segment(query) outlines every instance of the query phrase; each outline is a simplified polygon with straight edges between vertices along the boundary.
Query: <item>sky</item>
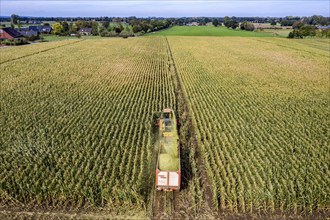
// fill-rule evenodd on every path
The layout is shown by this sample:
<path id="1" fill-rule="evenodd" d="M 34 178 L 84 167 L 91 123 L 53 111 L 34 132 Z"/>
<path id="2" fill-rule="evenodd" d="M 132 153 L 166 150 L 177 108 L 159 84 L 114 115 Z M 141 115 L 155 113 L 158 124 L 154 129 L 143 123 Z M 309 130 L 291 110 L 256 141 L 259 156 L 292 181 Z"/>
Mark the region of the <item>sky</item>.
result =
<path id="1" fill-rule="evenodd" d="M 248 0 L 153 0 L 147 0 L 143 1 L 135 0 L 100 0 L 93 1 L 75 0 L 68 1 L 66 0 L 36 0 L 32 1 L 28 0 L 0 0 L 0 16 L 9 16 L 12 14 L 17 14 L 21 16 L 26 16 L 65 17 L 98 17 L 102 16 L 115 17 L 126 17 L 130 16 L 143 17 L 195 17 L 204 16 L 213 17 L 234 16 L 238 17 L 249 16 L 271 17 L 296 16 L 306 16 L 317 15 L 330 16 L 330 0 L 318 0 L 314 1 L 308 0 L 256 0 L 252 1 Z"/>

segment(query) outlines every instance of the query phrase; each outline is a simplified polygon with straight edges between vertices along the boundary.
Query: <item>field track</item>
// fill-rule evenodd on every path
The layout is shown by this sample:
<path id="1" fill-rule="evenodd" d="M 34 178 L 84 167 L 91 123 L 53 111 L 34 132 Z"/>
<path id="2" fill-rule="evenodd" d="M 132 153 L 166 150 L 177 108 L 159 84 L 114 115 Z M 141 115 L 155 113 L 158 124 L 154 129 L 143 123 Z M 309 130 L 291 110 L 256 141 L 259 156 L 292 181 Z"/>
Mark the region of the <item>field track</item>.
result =
<path id="1" fill-rule="evenodd" d="M 271 41 L 267 41 L 267 39 L 262 39 L 264 40 L 258 39 L 255 40 L 263 43 L 272 44 L 272 45 L 284 48 L 286 48 L 300 52 L 307 53 L 314 56 L 318 56 L 325 57 L 327 58 L 329 54 L 324 53 L 320 54 L 320 49 L 321 48 L 313 48 L 313 46 L 305 43 L 305 45 L 309 45 L 308 49 L 304 48 L 305 49 L 297 48 L 297 44 L 302 44 L 304 43 L 298 42 L 300 43 L 294 42 L 294 45 L 296 46 L 288 46 L 286 42 L 279 38 L 277 42 Z M 329 52 L 330 48 L 330 41 L 329 44 L 328 48 L 322 48 L 321 50 L 326 50 L 324 51 Z M 284 42 L 281 42 L 282 41 Z"/>
<path id="2" fill-rule="evenodd" d="M 179 193 L 177 192 L 169 192 L 156 191 L 154 192 L 153 207 L 152 205 L 153 211 L 152 210 L 153 215 L 153 219 L 158 219 L 162 217 L 168 217 L 173 215 L 175 211 L 175 208 L 177 203 L 175 194 Z M 172 76 L 172 79 L 176 80 L 177 73 L 175 70 L 175 64 L 173 58 L 172 56 L 171 58 L 171 53 L 169 45 L 169 44 L 166 37 L 166 42 L 168 57 L 168 65 L 169 71 Z M 155 187 L 155 181 L 152 186 Z M 176 106 L 177 108 L 178 104 L 177 102 L 175 106 Z M 176 102 L 180 100 L 176 99 Z M 158 150 L 155 154 L 157 155 Z M 180 162 L 183 163 L 182 159 Z M 176 111 L 176 116 L 177 114 L 177 109 Z M 180 132 L 179 130 L 178 128 L 178 132 Z M 177 119 L 180 120 L 180 118 Z"/>
<path id="3" fill-rule="evenodd" d="M 166 218 L 173 216 L 175 213 L 177 205 L 179 205 L 176 200 L 176 196 L 178 192 L 168 192 L 156 191 L 155 194 L 153 208 L 153 219 L 157 219 Z"/>
<path id="4" fill-rule="evenodd" d="M 24 55 L 9 59 L 6 59 L 6 57 L 2 58 L 0 62 L 0 64 L 2 64 L 13 61 L 24 58 L 35 55 L 41 53 L 49 51 L 55 49 L 70 45 L 84 41 L 85 40 L 78 40 L 74 41 L 63 41 L 66 43 L 56 46 L 52 47 L 42 50 L 35 51 Z M 29 45 L 25 45 L 25 47 L 31 46 Z M 3 59 L 5 60 L 2 60 Z"/>
<path id="5" fill-rule="evenodd" d="M 199 151 L 195 137 L 195 133 L 190 119 L 189 118 L 189 112 L 187 100 L 185 96 L 181 86 L 180 77 L 175 64 L 168 39 L 165 37 L 167 46 L 169 69 L 170 74 L 172 75 L 176 96 L 177 97 L 175 106 L 182 106 L 182 110 L 186 118 L 184 119 L 180 118 L 181 114 L 179 109 L 175 109 L 178 120 L 181 123 L 189 123 L 189 130 L 185 132 L 187 132 L 188 138 L 191 143 L 190 146 L 194 148 L 195 155 L 193 159 L 194 159 L 198 168 L 198 172 L 194 174 L 198 176 L 196 177 L 201 180 L 200 184 L 204 193 L 203 194 L 203 201 L 207 201 L 207 206 L 206 210 L 209 210 L 213 208 L 212 199 L 212 193 L 208 182 L 208 178 L 205 172 L 203 172 L 204 163 Z M 158 219 L 162 217 L 170 217 L 175 219 L 179 218 L 183 218 L 180 213 L 180 208 L 185 209 L 189 208 L 181 204 L 179 200 L 180 192 L 162 192 L 156 191 L 154 196 L 153 205 L 153 218 Z M 188 178 L 185 178 L 185 173 L 190 173 L 192 172 L 183 168 L 190 166 L 186 163 L 190 163 L 189 158 L 181 155 L 182 178 L 183 176 L 181 185 L 188 185 Z M 184 198 L 186 194 L 181 193 L 181 199 L 187 200 L 188 202 L 189 198 Z M 182 155 L 183 148 L 180 144 L 180 151 Z M 179 126 L 178 132 L 181 132 Z M 190 151 L 187 148 L 186 151 Z"/>
<path id="6" fill-rule="evenodd" d="M 201 184 L 203 188 L 204 193 L 203 194 L 203 200 L 208 202 L 207 203 L 209 208 L 213 207 L 211 200 L 212 196 L 212 194 L 208 179 L 206 172 L 203 172 L 205 165 L 203 160 L 201 157 L 200 151 L 197 144 L 195 129 L 190 119 L 188 120 L 189 126 L 189 136 L 192 141 L 192 146 L 194 149 L 196 153 L 195 154 L 195 159 L 197 164 L 198 170 L 198 177 L 201 178 Z M 189 109 L 186 96 L 183 91 L 180 76 L 176 67 L 171 48 L 168 40 L 166 37 L 166 39 L 168 50 L 170 61 L 170 71 L 175 73 L 174 74 L 174 79 L 177 83 L 176 92 L 180 94 L 178 97 L 183 97 L 179 101 L 183 107 L 184 111 L 188 116 L 188 119 L 190 115 L 189 113 Z"/>

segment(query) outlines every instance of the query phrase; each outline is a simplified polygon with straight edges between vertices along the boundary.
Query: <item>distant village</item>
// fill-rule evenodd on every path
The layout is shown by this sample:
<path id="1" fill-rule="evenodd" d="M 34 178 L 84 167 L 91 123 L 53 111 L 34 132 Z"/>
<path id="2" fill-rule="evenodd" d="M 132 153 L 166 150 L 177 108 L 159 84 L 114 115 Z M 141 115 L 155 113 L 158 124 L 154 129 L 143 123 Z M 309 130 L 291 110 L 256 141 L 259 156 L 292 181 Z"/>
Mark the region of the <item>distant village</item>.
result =
<path id="1" fill-rule="evenodd" d="M 110 18 L 106 17 L 94 18 L 56 18 L 58 19 L 50 18 L 33 18 L 22 17 L 14 14 L 9 18 L 0 18 L 0 45 L 19 45 L 37 41 L 41 42 L 46 41 L 43 37 L 52 35 L 76 37 L 87 36 L 116 37 L 131 37 L 161 30 L 177 25 L 182 26 L 202 26 L 209 25 L 217 27 L 222 26 L 233 29 L 237 28 L 247 31 L 251 31 L 269 29 L 292 29 L 288 37 L 295 38 L 302 38 L 308 36 L 315 37 L 318 30 L 320 37 L 330 37 L 330 18 L 321 16 L 303 17 L 304 18 L 290 16 L 282 18 L 262 18 L 256 17 L 238 18 L 234 17 L 212 18 L 203 17 L 193 18 L 138 18 L 134 17 L 122 18 Z"/>

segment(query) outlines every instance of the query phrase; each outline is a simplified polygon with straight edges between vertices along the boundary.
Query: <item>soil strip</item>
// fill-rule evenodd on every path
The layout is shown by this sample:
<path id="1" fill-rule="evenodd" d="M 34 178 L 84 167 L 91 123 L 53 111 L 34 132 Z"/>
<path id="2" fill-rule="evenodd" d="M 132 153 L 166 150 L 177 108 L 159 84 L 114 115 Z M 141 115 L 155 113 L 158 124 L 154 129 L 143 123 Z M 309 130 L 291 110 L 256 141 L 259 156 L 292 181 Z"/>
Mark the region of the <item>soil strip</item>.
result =
<path id="1" fill-rule="evenodd" d="M 212 202 L 213 194 L 211 189 L 206 171 L 205 164 L 201 154 L 200 149 L 197 142 L 195 129 L 193 125 L 191 117 L 192 117 L 188 107 L 188 101 L 183 89 L 180 77 L 176 67 L 171 48 L 167 37 L 165 37 L 167 45 L 169 57 L 169 65 L 170 71 L 174 73 L 174 77 L 176 81 L 177 85 L 177 89 L 176 93 L 181 95 L 175 97 L 181 97 L 181 100 L 177 100 L 177 107 L 179 101 L 181 105 L 182 105 L 185 113 L 187 114 L 189 122 L 189 134 L 191 141 L 192 139 L 193 146 L 195 150 L 195 158 L 198 168 L 198 175 L 201 179 L 201 187 L 203 191 L 203 200 L 208 204 L 208 208 L 214 213 L 218 213 L 214 210 L 218 210 L 217 209 Z M 180 115 L 177 116 L 180 117 Z M 174 201 L 175 203 L 175 198 Z"/>

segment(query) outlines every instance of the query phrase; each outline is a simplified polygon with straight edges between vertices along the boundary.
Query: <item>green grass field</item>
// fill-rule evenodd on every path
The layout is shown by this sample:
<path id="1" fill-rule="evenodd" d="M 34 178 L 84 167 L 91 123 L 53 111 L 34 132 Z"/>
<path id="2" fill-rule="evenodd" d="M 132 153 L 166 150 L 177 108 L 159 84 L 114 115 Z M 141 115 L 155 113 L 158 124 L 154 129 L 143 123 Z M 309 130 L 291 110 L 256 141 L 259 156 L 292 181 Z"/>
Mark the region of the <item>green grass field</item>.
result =
<path id="1" fill-rule="evenodd" d="M 236 30 L 229 29 L 225 27 L 203 26 L 174 26 L 174 27 L 161 31 L 153 33 L 150 33 L 150 35 L 155 36 L 230 36 L 251 37 L 269 37 L 274 36 L 270 33 L 256 32 L 250 32 L 246 31 Z"/>

